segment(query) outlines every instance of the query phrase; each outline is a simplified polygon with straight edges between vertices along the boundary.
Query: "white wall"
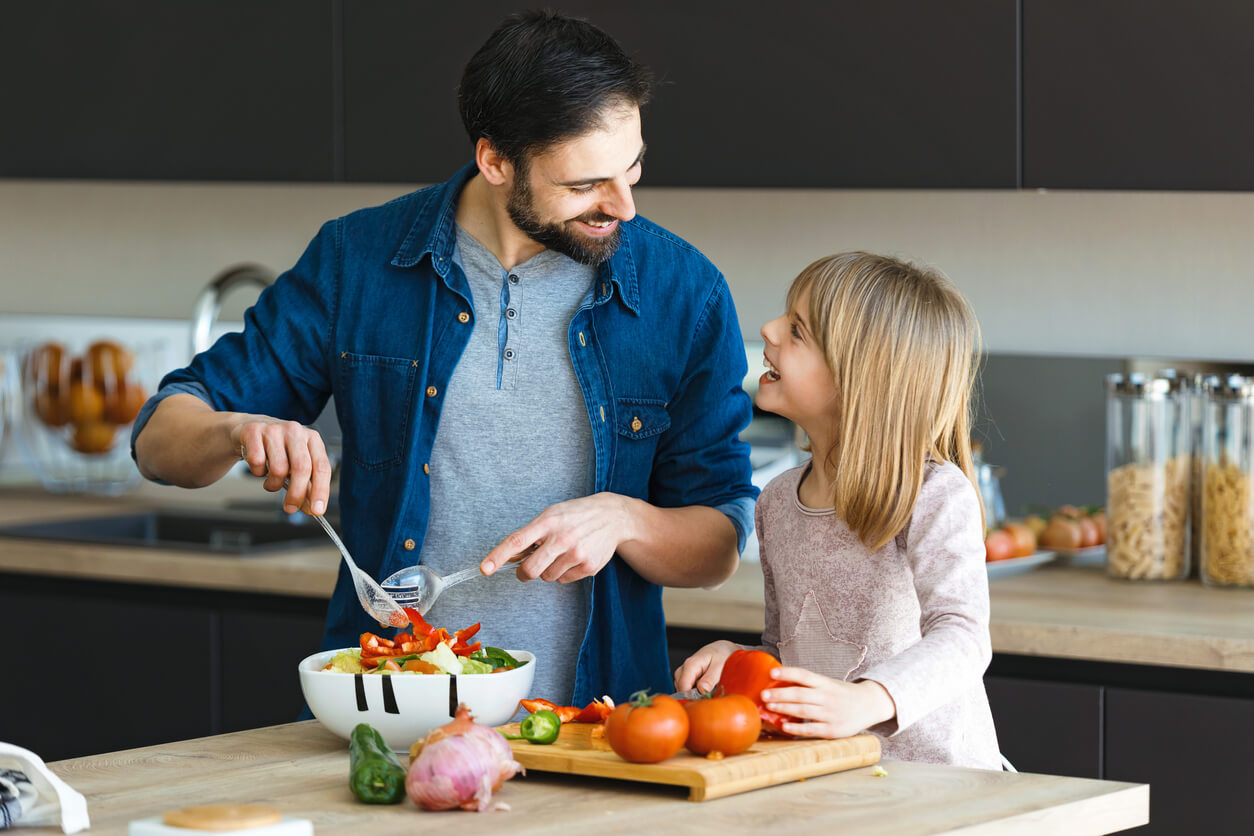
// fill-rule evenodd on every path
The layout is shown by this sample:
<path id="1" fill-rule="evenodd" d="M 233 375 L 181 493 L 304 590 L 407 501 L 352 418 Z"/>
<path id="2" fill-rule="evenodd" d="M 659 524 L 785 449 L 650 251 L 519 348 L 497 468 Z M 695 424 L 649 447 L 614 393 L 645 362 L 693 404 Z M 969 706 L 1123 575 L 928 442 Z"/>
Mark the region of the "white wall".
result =
<path id="1" fill-rule="evenodd" d="M 754 338 L 761 322 L 778 314 L 788 282 L 807 263 L 824 254 L 854 247 L 924 260 L 944 269 L 970 297 L 982 322 L 987 349 L 998 352 L 1161 356 L 1221 360 L 1254 360 L 1254 193 L 753 190 L 641 189 L 636 190 L 640 211 L 696 244 L 724 270 L 732 287 L 746 337 Z M 224 266 L 256 260 L 278 271 L 290 267 L 323 220 L 406 192 L 411 186 L 132 183 L 0 180 L 0 314 L 75 314 L 177 318 L 188 316 L 198 290 Z M 228 303 L 222 316 L 235 319 Z"/>

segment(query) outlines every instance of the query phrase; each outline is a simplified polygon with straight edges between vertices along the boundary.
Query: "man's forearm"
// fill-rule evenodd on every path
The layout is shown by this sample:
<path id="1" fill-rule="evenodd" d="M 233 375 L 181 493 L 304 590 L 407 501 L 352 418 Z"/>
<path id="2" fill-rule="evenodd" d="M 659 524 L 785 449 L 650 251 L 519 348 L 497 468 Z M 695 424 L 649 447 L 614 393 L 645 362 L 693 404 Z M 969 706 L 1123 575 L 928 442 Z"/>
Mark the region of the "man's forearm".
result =
<path id="1" fill-rule="evenodd" d="M 664 586 L 687 587 L 713 587 L 726 581 L 734 572 L 738 563 L 738 545 L 735 527 L 727 516 L 713 508 L 702 506 L 675 508 L 659 508 L 641 500 L 623 497 L 630 524 L 630 537 L 619 544 L 617 551 L 645 580 Z"/>
<path id="2" fill-rule="evenodd" d="M 160 479 L 180 487 L 195 488 L 212 484 L 225 475 L 239 459 L 239 445 L 231 441 L 231 425 L 238 422 L 238 414 L 218 412 L 195 396 L 181 393 L 169 396 L 160 403 L 135 441 L 135 449 L 138 469 L 145 477 Z"/>

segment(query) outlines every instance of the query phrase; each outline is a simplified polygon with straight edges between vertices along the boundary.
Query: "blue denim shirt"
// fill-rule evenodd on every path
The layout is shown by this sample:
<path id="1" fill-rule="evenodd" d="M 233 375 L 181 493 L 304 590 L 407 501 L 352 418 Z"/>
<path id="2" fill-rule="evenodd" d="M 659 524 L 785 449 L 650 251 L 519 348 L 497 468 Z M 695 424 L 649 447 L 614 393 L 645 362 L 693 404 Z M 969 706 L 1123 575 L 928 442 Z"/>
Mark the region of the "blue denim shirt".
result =
<path id="1" fill-rule="evenodd" d="M 360 566 L 378 579 L 419 560 L 430 511 L 427 468 L 446 386 L 469 338 L 475 314 L 466 278 L 454 261 L 456 204 L 463 184 L 477 171 L 472 163 L 448 181 L 326 223 L 294 267 L 279 278 L 246 314 L 244 331 L 225 336 L 185 368 L 168 374 L 134 426 L 137 437 L 160 398 L 179 390 L 197 394 L 218 410 L 260 413 L 310 424 L 332 394 L 344 441 L 339 494 L 343 539 Z M 754 498 L 747 445 L 737 438 L 751 417 L 751 403 L 741 384 L 748 368 L 737 318 L 725 278 L 697 249 L 640 216 L 622 225 L 622 245 L 601 267 L 591 301 L 577 311 L 568 328 L 570 354 L 587 408 L 594 443 L 595 489 L 642 499 L 660 507 L 703 505 L 720 509 L 734 523 L 741 549 L 752 526 Z M 672 691 L 660 587 L 646 581 L 617 554 L 593 580 L 590 621 L 577 659 L 575 701 L 580 704 L 605 694 L 621 701 L 638 689 Z M 355 646 L 362 631 L 379 629 L 358 604 L 343 564 L 329 606 L 323 649 Z"/>

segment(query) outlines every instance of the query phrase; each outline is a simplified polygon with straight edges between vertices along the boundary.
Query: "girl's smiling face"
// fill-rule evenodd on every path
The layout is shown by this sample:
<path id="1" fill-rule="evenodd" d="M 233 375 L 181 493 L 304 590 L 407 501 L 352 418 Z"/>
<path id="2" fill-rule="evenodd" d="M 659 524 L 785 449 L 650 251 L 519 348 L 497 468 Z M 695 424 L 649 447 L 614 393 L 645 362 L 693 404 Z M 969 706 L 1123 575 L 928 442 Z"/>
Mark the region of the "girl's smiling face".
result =
<path id="1" fill-rule="evenodd" d="M 835 417 L 837 395 L 834 376 L 814 336 L 810 323 L 808 293 L 801 293 L 789 313 L 765 324 L 760 331 L 765 343 L 764 360 L 767 370 L 760 378 L 756 402 L 758 407 L 790 419 L 802 427 L 812 439 L 825 436 Z"/>

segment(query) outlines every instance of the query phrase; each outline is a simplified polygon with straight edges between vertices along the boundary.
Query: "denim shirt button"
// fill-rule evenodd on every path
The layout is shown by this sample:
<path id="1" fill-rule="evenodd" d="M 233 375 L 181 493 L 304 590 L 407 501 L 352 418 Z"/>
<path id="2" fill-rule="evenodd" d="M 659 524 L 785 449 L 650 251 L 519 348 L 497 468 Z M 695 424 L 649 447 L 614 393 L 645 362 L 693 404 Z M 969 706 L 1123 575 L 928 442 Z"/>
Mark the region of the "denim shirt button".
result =
<path id="1" fill-rule="evenodd" d="M 429 386 L 426 390 L 426 395 L 429 397 L 434 397 L 437 393 L 437 388 L 433 386 Z"/>
<path id="2" fill-rule="evenodd" d="M 416 545 L 415 541 L 411 538 L 404 540 L 403 545 L 406 551 L 411 551 L 415 549 Z"/>
<path id="3" fill-rule="evenodd" d="M 642 428 L 642 423 L 638 417 L 633 417 L 631 424 L 631 428 L 633 432 L 637 432 Z"/>
<path id="4" fill-rule="evenodd" d="M 463 311 L 458 314 L 458 321 L 463 324 L 469 322 L 470 318 L 469 313 Z"/>
<path id="5" fill-rule="evenodd" d="M 424 474 L 428 474 L 428 476 L 430 472 L 429 463 L 424 463 L 422 467 Z"/>

